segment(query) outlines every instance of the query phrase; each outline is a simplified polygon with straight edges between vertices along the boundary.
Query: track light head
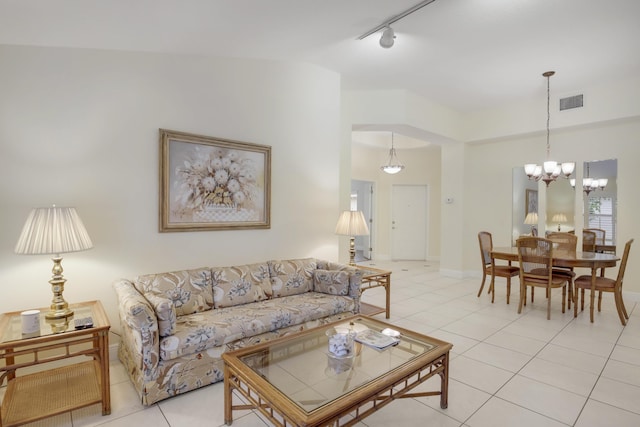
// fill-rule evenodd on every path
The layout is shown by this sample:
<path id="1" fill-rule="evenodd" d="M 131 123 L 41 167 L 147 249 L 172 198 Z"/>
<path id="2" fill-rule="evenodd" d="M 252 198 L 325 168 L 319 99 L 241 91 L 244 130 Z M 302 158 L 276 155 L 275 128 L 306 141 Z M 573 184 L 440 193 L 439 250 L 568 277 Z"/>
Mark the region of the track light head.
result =
<path id="1" fill-rule="evenodd" d="M 393 29 L 389 26 L 387 26 L 385 30 L 383 32 L 379 42 L 381 47 L 385 48 L 389 48 L 393 46 L 394 44 L 395 34 Z"/>

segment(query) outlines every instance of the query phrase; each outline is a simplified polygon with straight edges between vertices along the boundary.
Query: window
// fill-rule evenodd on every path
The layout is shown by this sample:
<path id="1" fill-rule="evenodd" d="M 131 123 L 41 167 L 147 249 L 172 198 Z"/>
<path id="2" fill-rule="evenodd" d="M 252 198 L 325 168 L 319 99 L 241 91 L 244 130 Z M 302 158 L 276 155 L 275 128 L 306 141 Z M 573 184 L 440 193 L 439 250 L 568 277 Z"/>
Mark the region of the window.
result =
<path id="1" fill-rule="evenodd" d="M 603 197 L 591 196 L 588 200 L 589 205 L 588 222 L 588 228 L 598 228 L 606 231 L 606 235 L 605 244 L 615 244 L 615 230 L 616 226 L 615 221 L 615 208 L 613 198 L 609 197 Z"/>

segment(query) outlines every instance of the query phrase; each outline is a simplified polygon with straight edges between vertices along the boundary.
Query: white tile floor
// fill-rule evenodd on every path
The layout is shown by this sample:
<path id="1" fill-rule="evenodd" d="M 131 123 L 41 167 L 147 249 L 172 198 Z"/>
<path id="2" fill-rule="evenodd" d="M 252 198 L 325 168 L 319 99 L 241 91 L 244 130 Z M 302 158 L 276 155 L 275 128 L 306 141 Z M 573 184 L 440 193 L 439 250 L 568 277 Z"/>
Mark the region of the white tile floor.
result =
<path id="1" fill-rule="evenodd" d="M 376 267 L 392 269 L 392 290 L 391 323 L 452 342 L 449 402 L 448 410 L 439 409 L 439 397 L 403 399 L 394 402 L 361 422 L 357 426 L 413 426 L 417 425 L 486 427 L 507 426 L 640 426 L 640 306 L 628 300 L 627 305 L 631 318 L 626 328 L 620 324 L 612 298 L 605 296 L 602 313 L 597 313 L 594 324 L 589 323 L 588 309 L 574 320 L 572 312 L 561 314 L 559 294 L 553 293 L 551 321 L 546 320 L 546 302 L 542 292 L 537 292 L 535 304 L 529 303 L 521 315 L 517 315 L 518 281 L 513 284 L 511 304 L 506 304 L 504 280 L 498 279 L 495 304 L 491 304 L 489 294 L 476 298 L 479 279 L 455 279 L 440 276 L 436 263 L 414 262 L 377 263 Z M 112 415 L 101 417 L 98 405 L 32 424 L 36 426 L 124 426 L 143 425 L 156 427 L 203 426 L 223 426 L 223 391 L 221 383 L 166 400 L 147 408 L 141 406 L 121 364 L 113 362 L 111 367 L 112 383 Z M 234 427 L 266 426 L 254 412 L 244 411 L 234 414 Z M 372 289 L 363 294 L 363 300 L 371 304 L 384 305 L 383 289 Z M 431 379 L 421 387 L 432 388 Z"/>

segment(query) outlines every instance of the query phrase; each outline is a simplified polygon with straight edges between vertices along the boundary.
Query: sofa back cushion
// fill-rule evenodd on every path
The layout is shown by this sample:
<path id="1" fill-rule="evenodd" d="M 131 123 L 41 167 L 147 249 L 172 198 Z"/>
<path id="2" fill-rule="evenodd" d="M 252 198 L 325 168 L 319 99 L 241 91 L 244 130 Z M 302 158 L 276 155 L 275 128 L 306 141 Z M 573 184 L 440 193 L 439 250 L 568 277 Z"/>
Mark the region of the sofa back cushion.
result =
<path id="1" fill-rule="evenodd" d="M 267 298 L 266 290 L 270 289 L 269 266 L 265 263 L 256 264 L 228 267 L 212 268 L 212 277 L 214 304 L 216 308 L 228 307 L 263 300 Z"/>
<path id="2" fill-rule="evenodd" d="M 330 270 L 318 269 L 313 272 L 313 290 L 317 292 L 334 295 L 342 295 L 344 296 L 349 295 L 350 279 L 350 273 L 346 271 Z"/>
<path id="3" fill-rule="evenodd" d="M 181 316 L 204 311 L 214 308 L 211 274 L 210 268 L 198 268 L 200 269 L 186 270 L 138 276 L 134 282 L 135 286 L 145 297 L 150 294 L 168 299 L 173 303 L 176 316 Z"/>
<path id="4" fill-rule="evenodd" d="M 274 298 L 283 296 L 299 294 L 313 290 L 313 273 L 317 267 L 315 258 L 306 258 L 306 259 L 284 260 L 273 260 L 268 262 L 271 281 L 271 291 Z"/>

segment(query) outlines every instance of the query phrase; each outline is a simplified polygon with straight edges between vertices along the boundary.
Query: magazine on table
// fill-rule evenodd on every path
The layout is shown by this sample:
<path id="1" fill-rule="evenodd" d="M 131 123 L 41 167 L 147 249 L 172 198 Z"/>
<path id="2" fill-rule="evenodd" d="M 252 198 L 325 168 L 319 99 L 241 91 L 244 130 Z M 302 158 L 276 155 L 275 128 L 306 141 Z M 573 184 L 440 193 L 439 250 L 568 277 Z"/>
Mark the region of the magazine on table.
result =
<path id="1" fill-rule="evenodd" d="M 399 339 L 384 334 L 380 332 L 369 329 L 362 331 L 358 332 L 355 338 L 355 342 L 356 341 L 374 348 L 379 349 L 384 349 L 388 347 L 393 346 L 399 343 Z"/>

